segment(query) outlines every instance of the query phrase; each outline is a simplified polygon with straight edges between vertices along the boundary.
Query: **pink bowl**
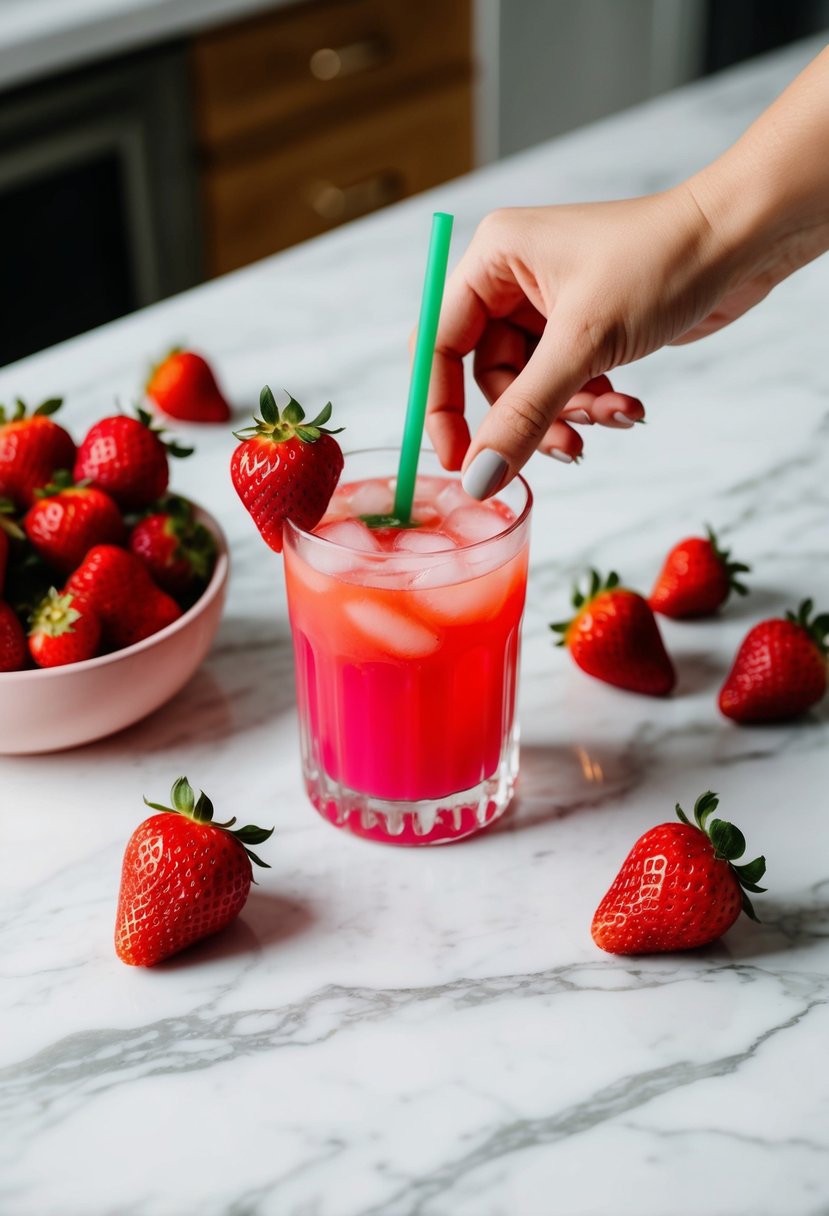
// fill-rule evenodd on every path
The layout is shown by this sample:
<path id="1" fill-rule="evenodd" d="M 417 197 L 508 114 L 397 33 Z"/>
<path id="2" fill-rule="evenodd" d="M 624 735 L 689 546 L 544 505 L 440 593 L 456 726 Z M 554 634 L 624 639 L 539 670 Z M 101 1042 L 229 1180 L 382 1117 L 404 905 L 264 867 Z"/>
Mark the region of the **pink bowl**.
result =
<path id="1" fill-rule="evenodd" d="M 79 746 L 114 733 L 142 719 L 173 697 L 188 681 L 207 654 L 219 625 L 224 601 L 229 567 L 227 544 L 219 524 L 206 512 L 197 508 L 197 517 L 216 537 L 219 553 L 211 580 L 199 600 L 175 622 L 137 644 L 97 658 L 57 668 L 0 674 L 0 754 L 28 754 L 50 752 Z"/>

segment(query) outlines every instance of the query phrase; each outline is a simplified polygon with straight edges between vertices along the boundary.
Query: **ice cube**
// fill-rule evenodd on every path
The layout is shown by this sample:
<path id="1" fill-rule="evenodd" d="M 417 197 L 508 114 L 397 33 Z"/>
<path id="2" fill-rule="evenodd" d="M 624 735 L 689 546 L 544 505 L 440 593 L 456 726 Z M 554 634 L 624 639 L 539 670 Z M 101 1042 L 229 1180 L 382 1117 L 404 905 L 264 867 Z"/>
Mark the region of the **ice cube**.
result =
<path id="1" fill-rule="evenodd" d="M 504 517 L 483 505 L 459 507 L 453 510 L 444 521 L 443 528 L 450 535 L 463 544 L 470 545 L 493 538 L 503 532 L 506 526 Z"/>
<path id="2" fill-rule="evenodd" d="M 336 520 L 317 527 L 315 535 L 334 543 L 315 546 L 312 558 L 313 564 L 323 573 L 334 577 L 345 578 L 349 581 L 354 581 L 355 572 L 362 559 L 357 554 L 366 553 L 380 553 L 381 548 L 377 540 L 365 525 L 355 520 Z"/>
<path id="3" fill-rule="evenodd" d="M 366 525 L 357 520 L 337 520 L 323 526 L 316 531 L 317 535 L 340 546 L 361 552 L 382 552 L 381 547 L 378 541 Z"/>
<path id="4" fill-rule="evenodd" d="M 375 479 L 360 484 L 353 491 L 350 497 L 350 509 L 353 516 L 370 515 L 387 515 L 391 513 L 393 508 L 393 495 L 388 482 L 380 479 Z"/>
<path id="5" fill-rule="evenodd" d="M 412 658 L 425 656 L 435 651 L 440 643 L 439 635 L 425 624 L 402 612 L 397 611 L 375 598 L 366 598 L 359 600 L 348 600 L 343 604 L 342 612 L 357 629 L 383 653 Z"/>
<path id="6" fill-rule="evenodd" d="M 394 539 L 394 550 L 416 553 L 435 553 L 457 548 L 456 542 L 449 537 L 442 533 L 422 528 L 401 530 Z"/>
<path id="7" fill-rule="evenodd" d="M 435 506 L 429 503 L 415 503 L 412 508 L 411 517 L 414 522 L 422 527 L 435 528 L 441 524 L 442 518 Z"/>
<path id="8" fill-rule="evenodd" d="M 470 571 L 467 565 L 457 553 L 456 548 L 454 553 L 439 557 L 425 564 L 414 575 L 411 581 L 411 587 L 419 590 L 423 588 L 442 587 L 448 584 L 470 580 Z"/>
<path id="9" fill-rule="evenodd" d="M 444 518 L 456 509 L 473 506 L 475 502 L 465 491 L 460 481 L 452 481 L 443 488 L 437 496 L 434 504 Z"/>

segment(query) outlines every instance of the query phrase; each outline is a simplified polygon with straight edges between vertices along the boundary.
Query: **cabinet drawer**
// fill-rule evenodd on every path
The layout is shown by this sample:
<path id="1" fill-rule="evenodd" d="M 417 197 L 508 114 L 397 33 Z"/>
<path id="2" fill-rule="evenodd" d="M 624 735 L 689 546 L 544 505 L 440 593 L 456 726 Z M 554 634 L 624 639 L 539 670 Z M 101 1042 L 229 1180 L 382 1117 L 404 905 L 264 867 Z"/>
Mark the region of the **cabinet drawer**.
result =
<path id="1" fill-rule="evenodd" d="M 321 122 L 326 116 L 336 118 L 393 94 L 395 101 L 410 83 L 427 86 L 447 81 L 454 74 L 467 71 L 471 60 L 471 0 L 320 0 L 196 37 L 190 50 L 198 135 L 202 148 L 212 148 L 264 130 L 292 137 L 306 126 Z"/>
<path id="2" fill-rule="evenodd" d="M 230 163 L 207 167 L 202 180 L 208 268 L 213 275 L 229 271 L 397 200 L 434 186 L 471 168 L 471 93 L 466 81 L 393 106 L 363 120 L 329 128 L 313 138 Z"/>

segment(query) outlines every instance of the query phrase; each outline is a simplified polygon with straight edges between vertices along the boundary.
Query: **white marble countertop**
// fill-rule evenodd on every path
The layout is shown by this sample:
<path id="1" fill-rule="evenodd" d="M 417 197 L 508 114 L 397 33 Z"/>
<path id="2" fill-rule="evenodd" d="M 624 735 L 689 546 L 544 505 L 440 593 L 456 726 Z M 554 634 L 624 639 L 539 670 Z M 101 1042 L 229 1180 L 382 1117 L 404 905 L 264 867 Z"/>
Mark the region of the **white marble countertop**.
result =
<path id="1" fill-rule="evenodd" d="M 235 564 L 226 618 L 212 657 L 176 701 L 134 729 L 86 749 L 42 758 L 0 759 L 0 1210 L 7 1216 L 410 1216 L 739 1216 L 808 1216 L 829 1211 L 829 1080 L 822 1064 L 829 1027 L 829 824 L 825 811 L 829 708 L 786 728 L 740 729 L 718 716 L 713 699 L 736 644 L 752 622 L 809 594 L 828 604 L 829 386 L 825 340 L 829 261 L 822 259 L 783 285 L 755 312 L 704 344 L 659 353 L 616 377 L 649 405 L 649 426 L 625 433 L 590 431 L 583 468 L 534 459 L 529 471 L 537 497 L 521 698 L 523 773 L 516 811 L 478 840 L 439 850 L 401 851 L 354 840 L 324 824 L 305 801 L 299 773 L 289 639 L 279 560 L 266 552 L 235 499 L 226 473 L 230 436 L 198 432 L 198 455 L 177 470 L 178 488 L 209 503 L 230 534 Z M 431 209 L 455 211 L 457 257 L 481 215 L 498 204 L 619 196 L 676 181 L 730 141 L 818 48 L 811 44 L 654 102 L 1 371 L 0 399 L 67 393 L 66 419 L 75 431 L 133 392 L 148 361 L 175 338 L 208 351 L 243 413 L 266 380 L 314 407 L 332 396 L 350 442 L 393 441 L 399 434 L 407 378 L 406 337 L 416 311 Z M 141 795 L 162 796 L 179 770 L 210 792 L 219 809 L 277 826 L 266 870 L 240 921 L 223 936 L 154 971 L 126 968 L 113 955 L 112 933 L 122 847 L 143 814 Z M 720 944 L 685 956 L 625 960 L 600 954 L 588 935 L 593 910 L 635 837 L 710 786 L 768 864 L 768 894 L 756 899 L 763 926 L 742 919 Z M 667 702 L 629 697 L 583 677 L 551 642 L 546 622 L 562 617 L 572 576 L 592 562 L 646 589 L 670 543 L 708 519 L 753 567 L 751 598 L 729 608 L 720 622 L 664 627 L 682 678 Z"/>
<path id="2" fill-rule="evenodd" d="M 176 38 L 216 25 L 238 21 L 261 12 L 295 3 L 299 0 L 0 0 L 0 90 L 27 83 L 37 78 L 81 66 L 106 56 L 123 54 L 166 39 Z"/>

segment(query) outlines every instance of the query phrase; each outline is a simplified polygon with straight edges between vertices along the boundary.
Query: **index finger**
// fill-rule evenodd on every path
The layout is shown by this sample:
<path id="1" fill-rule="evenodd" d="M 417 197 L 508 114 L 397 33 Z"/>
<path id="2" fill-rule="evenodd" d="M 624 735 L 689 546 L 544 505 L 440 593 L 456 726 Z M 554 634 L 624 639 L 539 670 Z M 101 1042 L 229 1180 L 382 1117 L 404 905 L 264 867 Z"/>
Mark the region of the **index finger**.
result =
<path id="1" fill-rule="evenodd" d="M 465 400 L 463 358 L 478 345 L 490 317 L 505 315 L 522 295 L 516 284 L 514 292 L 500 287 L 502 297 L 494 308 L 492 290 L 483 292 L 484 280 L 490 277 L 470 250 L 447 281 L 436 341 L 427 406 L 426 426 L 437 454 L 446 468 L 459 470 L 470 441 L 470 433 L 464 415 Z"/>

